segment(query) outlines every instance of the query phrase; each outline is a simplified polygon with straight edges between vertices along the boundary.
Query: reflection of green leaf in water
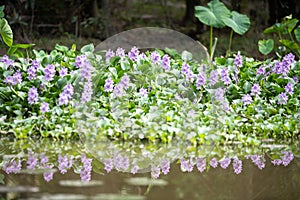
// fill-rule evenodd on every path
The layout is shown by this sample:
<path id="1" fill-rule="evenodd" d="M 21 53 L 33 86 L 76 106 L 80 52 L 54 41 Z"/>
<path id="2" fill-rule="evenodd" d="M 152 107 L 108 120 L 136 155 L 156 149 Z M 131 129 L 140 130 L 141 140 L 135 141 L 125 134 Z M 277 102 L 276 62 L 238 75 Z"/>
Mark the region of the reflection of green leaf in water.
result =
<path id="1" fill-rule="evenodd" d="M 168 182 L 162 179 L 151 179 L 147 177 L 135 177 L 131 178 L 128 178 L 126 181 L 128 184 L 136 186 L 146 186 L 150 185 L 155 186 L 164 186 L 168 185 Z"/>
<path id="2" fill-rule="evenodd" d="M 0 184 L 5 184 L 4 179 L 4 175 L 2 174 L 0 174 Z"/>

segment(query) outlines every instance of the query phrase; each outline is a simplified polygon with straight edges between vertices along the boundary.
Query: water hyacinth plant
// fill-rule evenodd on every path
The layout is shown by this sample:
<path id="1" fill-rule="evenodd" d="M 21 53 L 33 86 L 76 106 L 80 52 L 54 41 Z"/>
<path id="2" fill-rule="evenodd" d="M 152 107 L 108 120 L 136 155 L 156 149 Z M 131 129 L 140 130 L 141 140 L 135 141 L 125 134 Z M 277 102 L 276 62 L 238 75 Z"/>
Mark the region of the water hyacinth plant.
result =
<path id="1" fill-rule="evenodd" d="M 176 138 L 190 141 L 195 144 L 210 142 L 226 143 L 235 140 L 253 143 L 259 142 L 259 138 L 294 138 L 299 136 L 299 63 L 292 54 L 288 54 L 281 59 L 275 60 L 258 61 L 243 56 L 239 53 L 230 58 L 218 58 L 214 63 L 214 69 L 209 68 L 205 62 L 201 63 L 190 59 L 185 53 L 172 56 L 161 50 L 156 50 L 143 52 L 134 46 L 127 54 L 121 47 L 116 51 L 109 50 L 103 57 L 94 53 L 94 45 L 87 45 L 77 52 L 75 45 L 71 49 L 57 44 L 56 49 L 49 53 L 34 50 L 35 57 L 13 59 L 5 55 L 1 57 L 0 68 L 0 89 L 1 133 L 12 133 L 19 138 L 24 138 L 29 136 L 60 137 L 68 138 L 79 135 L 86 138 L 97 140 L 108 138 L 135 141 L 139 140 L 169 142 Z"/>

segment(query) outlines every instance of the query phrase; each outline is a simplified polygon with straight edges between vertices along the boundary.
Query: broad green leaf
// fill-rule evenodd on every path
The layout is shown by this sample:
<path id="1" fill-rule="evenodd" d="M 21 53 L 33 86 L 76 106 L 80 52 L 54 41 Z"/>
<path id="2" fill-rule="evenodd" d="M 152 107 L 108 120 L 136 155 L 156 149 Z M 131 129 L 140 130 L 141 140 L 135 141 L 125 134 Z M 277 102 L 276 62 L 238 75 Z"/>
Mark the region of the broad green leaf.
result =
<path id="1" fill-rule="evenodd" d="M 22 49 L 26 49 L 31 47 L 35 45 L 36 44 L 13 44 L 12 47 L 21 48 Z"/>
<path id="2" fill-rule="evenodd" d="M 12 47 L 13 41 L 13 33 L 10 26 L 9 25 L 6 19 L 2 18 L 1 20 L 0 18 L 0 34 L 5 44 L 10 47 L 11 45 Z"/>
<path id="3" fill-rule="evenodd" d="M 298 42 L 300 42 L 300 26 L 298 26 L 294 31 L 295 37 Z"/>
<path id="4" fill-rule="evenodd" d="M 247 32 L 250 27 L 250 19 L 245 15 L 239 13 L 235 11 L 233 11 L 230 18 L 228 17 L 223 18 L 222 21 L 228 26 L 233 29 L 233 31 L 241 35 L 242 35 L 246 32 Z"/>
<path id="5" fill-rule="evenodd" d="M 94 50 L 94 45 L 92 44 L 88 44 L 90 45 L 86 45 L 82 47 L 80 51 L 81 51 L 81 53 L 91 52 L 91 54 Z"/>
<path id="6" fill-rule="evenodd" d="M 60 51 L 65 53 L 66 52 L 69 50 L 68 47 L 62 45 L 56 44 L 55 47 L 56 50 Z"/>
<path id="7" fill-rule="evenodd" d="M 195 9 L 195 16 L 203 23 L 209 26 L 220 28 L 224 27 L 225 25 L 222 20 L 222 19 L 229 18 L 230 16 L 230 12 L 224 4 L 218 0 L 212 0 L 212 1 L 208 3 L 208 7 L 200 6 L 196 6 Z"/>
<path id="8" fill-rule="evenodd" d="M 274 46 L 274 41 L 273 39 L 269 39 L 267 40 L 259 40 L 258 43 L 259 50 L 262 54 L 266 55 L 270 53 L 273 50 Z"/>
<path id="9" fill-rule="evenodd" d="M 299 46 L 296 42 L 289 40 L 279 40 L 279 42 L 288 48 L 293 51 L 295 51 L 299 50 Z"/>
<path id="10" fill-rule="evenodd" d="M 5 6 L 3 5 L 4 6 L 0 6 L 0 18 L 3 18 L 4 16 L 4 10 Z"/>
<path id="11" fill-rule="evenodd" d="M 290 19 L 286 20 L 282 23 L 285 29 L 288 33 L 291 33 L 292 31 L 296 26 L 299 20 L 297 19 Z"/>
<path id="12" fill-rule="evenodd" d="M 267 28 L 262 32 L 266 34 L 273 33 L 279 33 L 284 32 L 284 28 L 282 24 L 281 23 L 277 23 L 272 26 Z"/>

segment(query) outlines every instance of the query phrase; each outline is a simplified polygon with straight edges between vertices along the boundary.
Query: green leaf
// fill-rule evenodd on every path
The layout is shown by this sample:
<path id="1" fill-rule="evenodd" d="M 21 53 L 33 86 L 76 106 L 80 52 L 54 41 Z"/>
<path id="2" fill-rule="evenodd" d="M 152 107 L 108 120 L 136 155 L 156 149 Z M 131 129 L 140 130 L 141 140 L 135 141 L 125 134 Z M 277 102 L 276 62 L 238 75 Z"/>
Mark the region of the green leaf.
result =
<path id="1" fill-rule="evenodd" d="M 298 42 L 300 42 L 300 26 L 298 26 L 294 31 L 295 37 Z"/>
<path id="2" fill-rule="evenodd" d="M 299 20 L 297 19 L 288 19 L 286 20 L 282 23 L 285 29 L 288 33 L 291 33 L 292 31 L 296 26 Z"/>
<path id="3" fill-rule="evenodd" d="M 273 33 L 279 33 L 284 32 L 284 28 L 282 24 L 278 23 L 277 23 L 272 26 L 267 28 L 262 32 L 266 34 Z"/>
<path id="4" fill-rule="evenodd" d="M 90 45 L 86 45 L 82 47 L 80 51 L 82 52 L 80 53 L 84 53 L 89 52 L 93 53 L 94 49 L 94 45 L 92 44 L 88 44 Z"/>
<path id="5" fill-rule="evenodd" d="M 26 49 L 31 47 L 35 45 L 36 44 L 13 44 L 11 47 L 19 48 L 24 49 Z"/>
<path id="6" fill-rule="evenodd" d="M 289 40 L 288 40 L 282 39 L 284 40 L 279 40 L 279 42 L 288 48 L 293 51 L 295 51 L 299 50 L 299 47 L 297 43 L 293 41 Z"/>
<path id="7" fill-rule="evenodd" d="M 195 7 L 195 16 L 203 23 L 209 26 L 220 28 L 224 27 L 225 25 L 222 20 L 222 19 L 229 18 L 230 16 L 230 12 L 224 4 L 218 0 L 212 0 L 212 1 L 208 3 L 208 7 L 198 6 Z"/>
<path id="8" fill-rule="evenodd" d="M 1 20 L 0 18 L 0 34 L 5 44 L 10 47 L 11 45 L 12 47 L 13 41 L 13 33 L 10 26 L 9 25 L 6 19 L 2 18 Z"/>
<path id="9" fill-rule="evenodd" d="M 56 50 L 62 52 L 66 53 L 69 49 L 68 48 L 68 47 L 62 45 L 56 44 L 55 47 Z"/>
<path id="10" fill-rule="evenodd" d="M 239 13 L 235 11 L 233 11 L 230 18 L 228 17 L 222 18 L 222 21 L 228 26 L 233 29 L 233 31 L 241 35 L 242 35 L 246 32 L 247 32 L 250 27 L 250 19 L 245 15 Z"/>
<path id="11" fill-rule="evenodd" d="M 5 6 L 3 5 L 4 6 L 0 6 L 0 18 L 3 18 L 4 16 L 4 10 Z"/>
<path id="12" fill-rule="evenodd" d="M 259 50 L 262 54 L 266 55 L 270 53 L 273 50 L 274 46 L 274 41 L 273 39 L 269 39 L 267 40 L 259 40 L 258 43 Z"/>

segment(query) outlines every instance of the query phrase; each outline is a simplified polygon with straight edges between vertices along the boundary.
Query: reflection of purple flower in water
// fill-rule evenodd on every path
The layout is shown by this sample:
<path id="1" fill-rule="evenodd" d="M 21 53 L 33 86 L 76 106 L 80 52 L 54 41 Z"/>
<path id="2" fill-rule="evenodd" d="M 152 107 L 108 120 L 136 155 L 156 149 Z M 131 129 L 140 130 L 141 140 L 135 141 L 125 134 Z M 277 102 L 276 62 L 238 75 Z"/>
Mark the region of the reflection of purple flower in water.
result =
<path id="1" fill-rule="evenodd" d="M 251 155 L 251 159 L 254 164 L 261 170 L 265 167 L 265 161 L 266 161 L 264 157 L 265 156 L 259 155 Z"/>
<path id="2" fill-rule="evenodd" d="M 217 88 L 217 89 L 215 93 L 215 99 L 220 102 L 224 102 L 224 100 L 225 90 L 222 88 Z"/>
<path id="3" fill-rule="evenodd" d="M 206 160 L 203 156 L 203 158 L 196 158 L 196 162 L 197 168 L 201 173 L 206 169 Z"/>
<path id="4" fill-rule="evenodd" d="M 294 159 L 294 156 L 292 152 L 282 151 L 281 153 L 284 155 L 281 157 L 282 163 L 283 164 L 281 165 L 288 166 L 290 162 Z"/>
<path id="5" fill-rule="evenodd" d="M 233 158 L 233 165 L 234 173 L 239 174 L 241 173 L 242 169 L 242 161 L 237 158 Z"/>
<path id="6" fill-rule="evenodd" d="M 44 154 L 46 153 L 42 153 L 40 156 L 40 166 L 42 169 L 46 169 L 49 170 L 53 168 L 55 166 L 52 164 L 48 164 L 49 160 L 49 157 Z M 53 179 L 54 172 L 52 171 L 46 171 L 48 172 L 44 172 L 43 175 L 45 181 L 48 182 Z"/>
<path id="7" fill-rule="evenodd" d="M 160 169 L 160 167 L 158 166 L 151 165 L 151 176 L 156 179 L 158 178 L 161 172 Z"/>
<path id="8" fill-rule="evenodd" d="M 231 159 L 227 157 L 225 157 L 225 158 L 220 161 L 219 161 L 221 168 L 225 169 L 230 165 L 231 161 Z"/>
<path id="9" fill-rule="evenodd" d="M 58 158 L 58 164 L 59 164 L 58 168 L 62 174 L 65 174 L 67 171 L 67 169 L 71 168 L 73 163 L 73 158 L 71 158 L 69 159 L 67 155 L 63 156 L 59 155 Z"/>
<path id="10" fill-rule="evenodd" d="M 17 162 L 16 160 L 10 161 L 5 161 L 3 166 L 3 170 L 8 174 L 12 173 L 16 174 L 20 172 L 22 166 L 21 161 L 19 158 Z"/>
<path id="11" fill-rule="evenodd" d="M 170 170 L 170 161 L 168 160 L 162 160 L 161 163 L 160 167 L 161 165 L 161 171 L 162 171 L 164 175 L 168 174 Z"/>
<path id="12" fill-rule="evenodd" d="M 192 171 L 194 167 L 194 163 L 192 158 L 186 160 L 183 158 L 179 161 L 181 161 L 181 169 L 183 172 L 188 171 L 186 172 L 190 172 Z"/>
<path id="13" fill-rule="evenodd" d="M 139 168 L 137 164 L 137 162 L 136 158 L 135 158 L 132 163 L 131 173 L 134 174 L 136 174 L 138 172 Z"/>
<path id="14" fill-rule="evenodd" d="M 30 169 L 31 170 L 35 169 L 38 161 L 38 158 L 33 154 L 35 153 L 31 152 L 28 154 L 27 165 L 27 169 Z"/>
<path id="15" fill-rule="evenodd" d="M 44 172 L 43 175 L 45 181 L 48 182 L 52 180 L 53 178 L 54 172 Z M 53 168 L 53 166 L 50 167 Z"/>
<path id="16" fill-rule="evenodd" d="M 37 102 L 38 100 L 38 95 L 37 88 L 33 87 L 29 89 L 28 96 L 28 102 L 29 104 L 33 104 Z"/>
<path id="17" fill-rule="evenodd" d="M 210 161 L 210 165 L 211 167 L 216 168 L 218 166 L 218 162 L 216 158 L 212 158 Z"/>
<path id="18" fill-rule="evenodd" d="M 109 158 L 105 158 L 107 159 L 104 159 L 104 168 L 108 174 L 113 168 L 113 159 Z"/>
<path id="19" fill-rule="evenodd" d="M 271 161 L 272 162 L 274 166 L 278 166 L 282 164 L 282 160 L 280 159 L 276 159 Z"/>
<path id="20" fill-rule="evenodd" d="M 119 171 L 124 170 L 124 171 L 128 169 L 130 164 L 129 163 L 129 158 L 127 156 L 123 156 L 119 154 L 115 156 L 114 157 L 114 165 L 116 170 Z"/>
<path id="21" fill-rule="evenodd" d="M 92 164 L 92 159 L 87 158 L 86 155 L 82 155 L 81 157 L 81 161 L 83 164 L 83 165 L 80 171 L 80 176 L 82 181 L 86 181 L 87 182 L 91 180 L 91 175 L 92 167 L 91 162 Z"/>

